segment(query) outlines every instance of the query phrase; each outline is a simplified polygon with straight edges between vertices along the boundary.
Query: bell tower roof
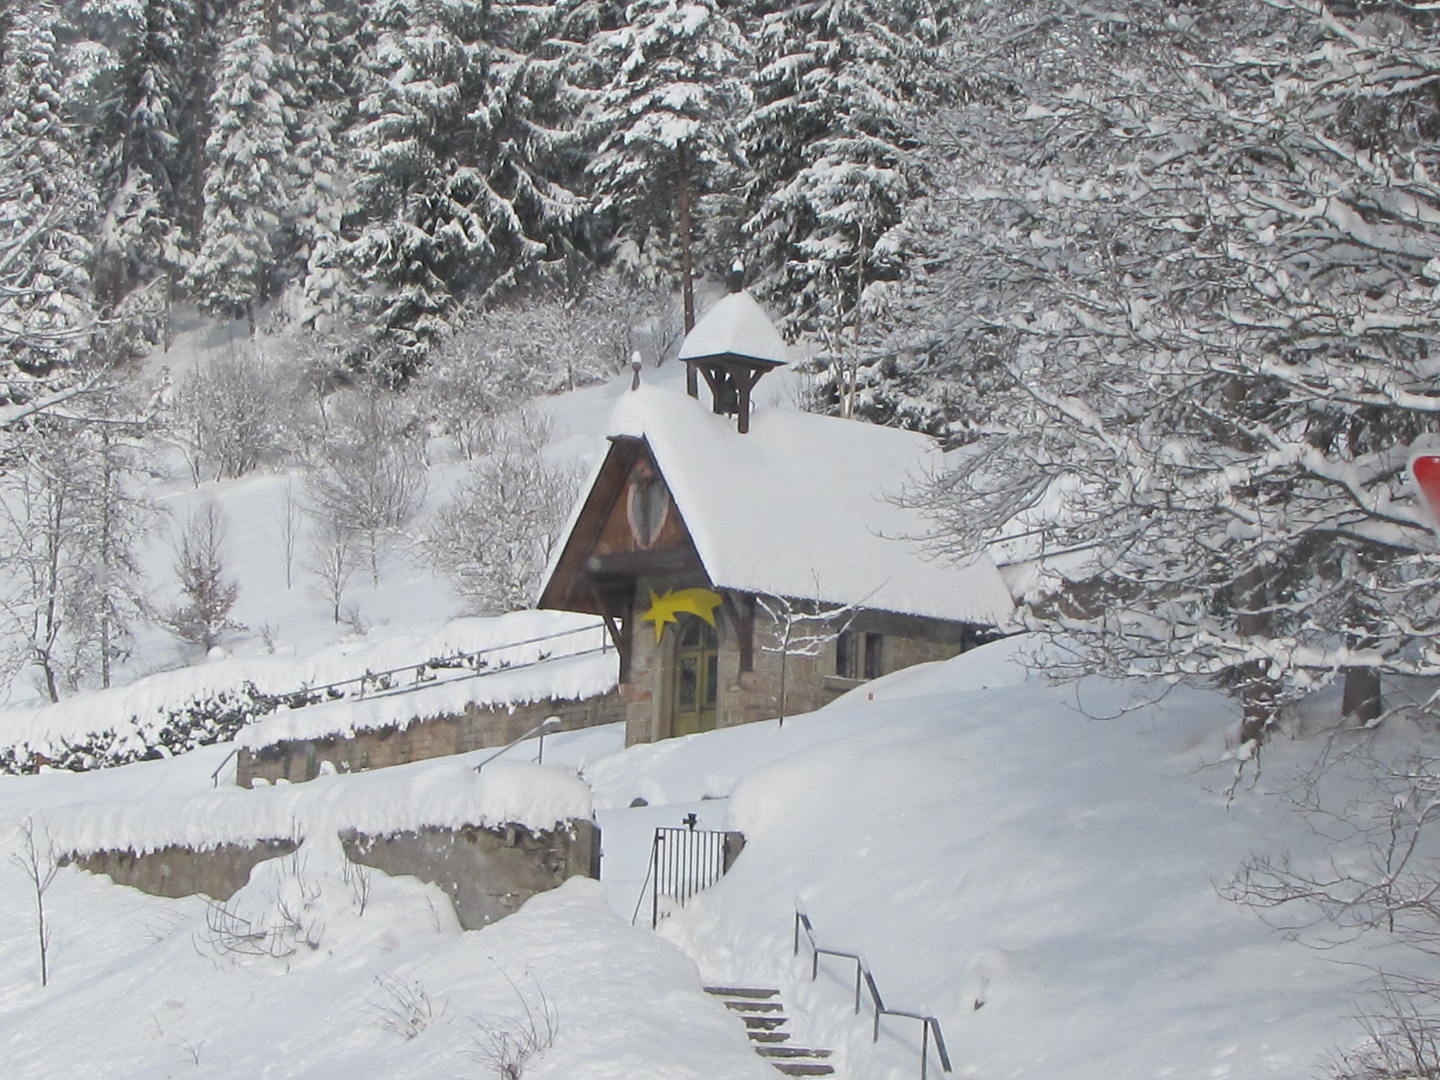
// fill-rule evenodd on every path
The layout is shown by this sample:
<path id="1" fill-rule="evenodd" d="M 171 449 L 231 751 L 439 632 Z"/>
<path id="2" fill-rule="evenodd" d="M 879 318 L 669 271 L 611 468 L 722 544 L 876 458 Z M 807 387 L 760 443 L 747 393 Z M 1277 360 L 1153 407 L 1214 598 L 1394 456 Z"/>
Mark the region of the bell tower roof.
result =
<path id="1" fill-rule="evenodd" d="M 763 308 L 747 290 L 728 293 L 709 308 L 682 342 L 678 359 L 689 362 L 732 357 L 752 361 L 772 369 L 785 363 L 786 345 Z"/>

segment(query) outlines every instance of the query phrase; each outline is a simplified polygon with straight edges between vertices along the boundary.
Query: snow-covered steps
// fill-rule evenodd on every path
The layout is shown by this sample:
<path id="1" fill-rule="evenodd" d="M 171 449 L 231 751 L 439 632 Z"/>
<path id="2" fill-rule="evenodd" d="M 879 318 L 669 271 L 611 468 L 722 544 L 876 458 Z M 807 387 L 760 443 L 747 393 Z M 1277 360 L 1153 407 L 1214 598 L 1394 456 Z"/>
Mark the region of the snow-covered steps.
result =
<path id="1" fill-rule="evenodd" d="M 825 1060 L 830 1057 L 831 1051 L 788 1045 L 789 1033 L 780 1029 L 789 1022 L 777 989 L 707 986 L 705 991 L 724 1000 L 727 1008 L 737 1013 L 744 1022 L 750 1039 L 759 1055 L 767 1060 L 781 1073 L 790 1076 L 829 1076 L 836 1070 Z"/>

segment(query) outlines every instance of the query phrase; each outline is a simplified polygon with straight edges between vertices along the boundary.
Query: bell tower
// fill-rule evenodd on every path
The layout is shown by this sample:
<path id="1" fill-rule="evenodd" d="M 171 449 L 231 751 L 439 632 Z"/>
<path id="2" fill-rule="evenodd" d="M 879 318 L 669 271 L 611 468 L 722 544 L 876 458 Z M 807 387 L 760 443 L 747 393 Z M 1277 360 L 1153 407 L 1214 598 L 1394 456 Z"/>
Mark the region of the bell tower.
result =
<path id="1" fill-rule="evenodd" d="M 785 343 L 764 310 L 749 292 L 739 288 L 736 281 L 736 289 L 710 307 L 682 343 L 678 357 L 703 378 L 711 392 L 714 413 L 737 416 L 737 430 L 743 434 L 748 431 L 753 388 L 763 375 L 785 363 Z M 692 396 L 698 397 L 698 380 L 691 378 Z"/>

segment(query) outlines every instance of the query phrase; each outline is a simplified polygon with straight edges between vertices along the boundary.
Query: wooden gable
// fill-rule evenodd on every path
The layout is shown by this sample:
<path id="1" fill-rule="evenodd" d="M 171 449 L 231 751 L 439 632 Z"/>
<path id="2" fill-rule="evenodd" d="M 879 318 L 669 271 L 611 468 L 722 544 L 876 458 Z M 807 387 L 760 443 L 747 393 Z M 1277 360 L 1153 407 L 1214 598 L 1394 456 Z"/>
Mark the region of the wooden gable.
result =
<path id="1" fill-rule="evenodd" d="M 567 538 L 554 570 L 541 595 L 539 607 L 584 612 L 609 617 L 621 617 L 621 605 L 628 603 L 638 577 L 704 573 L 690 535 L 644 438 L 614 437 L 606 458 Z"/>

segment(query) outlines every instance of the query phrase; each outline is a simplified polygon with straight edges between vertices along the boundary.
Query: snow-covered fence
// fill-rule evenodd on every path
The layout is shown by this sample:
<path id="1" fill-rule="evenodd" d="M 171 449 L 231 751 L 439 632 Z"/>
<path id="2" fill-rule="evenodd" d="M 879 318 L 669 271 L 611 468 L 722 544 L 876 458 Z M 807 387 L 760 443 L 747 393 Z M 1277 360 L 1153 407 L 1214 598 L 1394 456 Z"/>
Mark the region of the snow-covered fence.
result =
<path id="1" fill-rule="evenodd" d="M 889 1008 L 885 1005 L 872 973 L 860 954 L 826 948 L 819 945 L 810 919 L 807 913 L 797 907 L 795 911 L 794 932 L 794 955 L 799 956 L 802 928 L 812 951 L 812 982 L 818 977 L 819 957 L 824 955 L 851 960 L 855 963 L 855 1013 L 860 1013 L 862 981 L 869 993 L 874 1007 L 873 1041 L 878 1042 L 881 1017 L 886 1015 L 916 1020 L 922 1024 L 922 1041 L 920 1053 L 920 1080 L 926 1080 L 928 1070 L 929 1046 L 932 1035 L 936 1051 L 943 1070 L 948 1074 L 953 1071 L 939 1021 L 933 1016 Z"/>
<path id="2" fill-rule="evenodd" d="M 295 709 L 345 698 L 361 698 L 402 694 L 426 688 L 438 682 L 451 682 L 477 678 L 505 671 L 529 668 L 553 659 L 570 658 L 608 651 L 607 639 L 602 636 L 600 644 L 575 650 L 537 649 L 533 657 L 509 656 L 512 650 L 532 645 L 544 645 L 581 634 L 593 636 L 597 625 L 571 629 L 465 653 L 430 659 L 419 664 L 407 665 L 377 672 L 367 671 L 362 675 L 317 686 L 306 686 L 278 697 L 288 708 Z"/>

